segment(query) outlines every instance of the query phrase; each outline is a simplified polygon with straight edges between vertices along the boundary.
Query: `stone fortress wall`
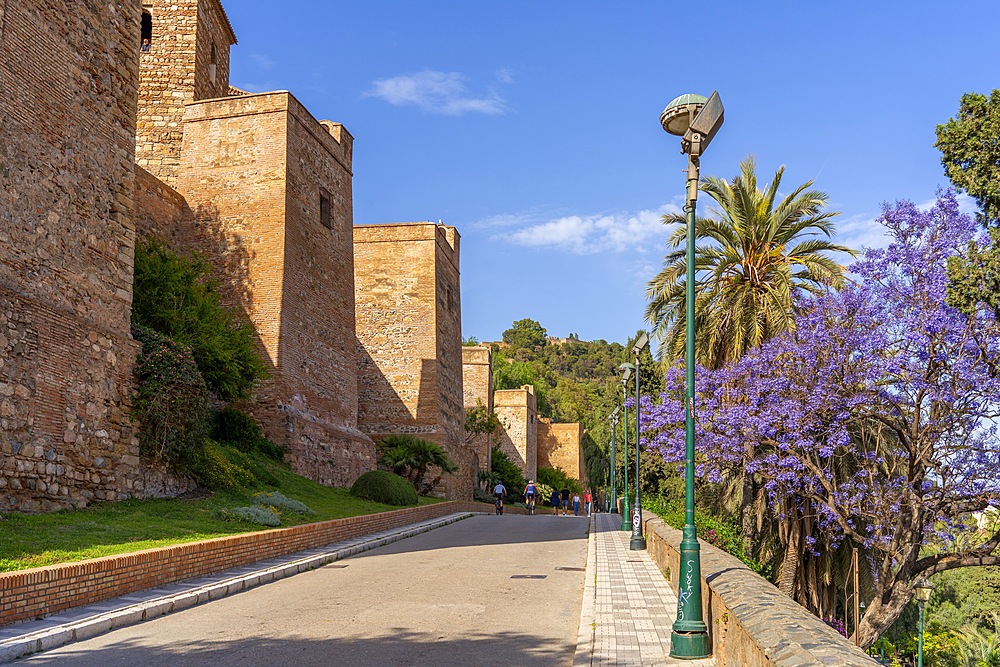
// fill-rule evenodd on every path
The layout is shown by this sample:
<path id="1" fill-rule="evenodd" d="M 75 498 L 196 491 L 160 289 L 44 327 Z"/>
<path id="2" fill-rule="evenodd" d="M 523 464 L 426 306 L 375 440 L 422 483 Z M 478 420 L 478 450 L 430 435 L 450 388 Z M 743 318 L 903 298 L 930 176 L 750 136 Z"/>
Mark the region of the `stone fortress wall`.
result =
<path id="1" fill-rule="evenodd" d="M 494 391 L 494 411 L 502 426 L 502 433 L 496 438 L 496 444 L 522 471 L 526 478 L 533 479 L 537 478 L 537 412 L 536 399 L 533 385 L 524 385 L 520 389 L 498 390 Z"/>
<path id="2" fill-rule="evenodd" d="M 133 364 L 139 348 L 129 335 L 135 234 L 132 216 L 133 164 L 141 7 L 138 0 L 66 3 L 55 0 L 21 0 L 3 5 L 0 22 L 0 222 L 0 508 L 41 511 L 139 495 L 171 495 L 188 487 L 139 458 L 134 426 L 130 421 Z"/>
<path id="3" fill-rule="evenodd" d="M 388 276 L 380 260 L 356 271 L 352 195 L 353 138 L 341 124 L 317 120 L 288 92 L 248 94 L 229 87 L 229 48 L 237 40 L 219 0 L 111 0 L 107 4 L 28 0 L 4 6 L 0 19 L 0 75 L 11 96 L 0 99 L 0 409 L 0 507 L 40 510 L 141 495 L 175 495 L 191 486 L 139 457 L 134 424 L 129 420 L 133 367 L 138 350 L 129 333 L 135 235 L 156 236 L 175 248 L 197 252 L 215 266 L 223 300 L 253 323 L 272 373 L 247 406 L 272 438 L 287 446 L 294 470 L 326 484 L 346 484 L 376 464 L 372 435 L 415 431 L 443 445 L 463 470 L 441 489 L 451 498 L 471 498 L 478 456 L 465 445 L 458 234 L 453 228 L 430 224 L 384 226 L 396 234 L 394 256 L 410 259 Z M 363 279 L 358 294 L 375 295 L 387 279 L 400 293 L 361 301 L 357 323 L 367 342 L 359 345 L 355 330 L 355 275 Z M 408 338 L 375 344 L 399 325 L 412 329 Z M 151 41 L 148 50 L 138 48 L 143 35 Z M 398 319 L 402 307 L 413 320 Z"/>
<path id="4" fill-rule="evenodd" d="M 490 347 L 482 345 L 478 346 L 462 346 L 463 402 L 466 409 L 485 407 L 488 413 L 494 410 L 494 392 L 492 372 L 492 352 Z M 479 469 L 489 471 L 491 467 L 491 449 L 494 441 L 490 435 L 481 434 L 474 437 L 470 443 L 476 453 L 479 463 Z"/>
<path id="5" fill-rule="evenodd" d="M 542 467 L 558 468 L 562 470 L 570 477 L 579 480 L 585 487 L 587 483 L 587 478 L 582 446 L 583 426 L 579 423 L 552 423 L 550 419 L 540 417 L 537 429 L 537 466 Z"/>
<path id="6" fill-rule="evenodd" d="M 358 344 L 359 428 L 375 440 L 390 434 L 410 433 L 441 445 L 462 469 L 459 475 L 445 478 L 443 491 L 448 498 L 471 498 L 478 463 L 476 453 L 464 443 L 464 416 L 459 269 L 459 236 L 455 228 L 429 222 L 354 226 L 356 326 Z"/>

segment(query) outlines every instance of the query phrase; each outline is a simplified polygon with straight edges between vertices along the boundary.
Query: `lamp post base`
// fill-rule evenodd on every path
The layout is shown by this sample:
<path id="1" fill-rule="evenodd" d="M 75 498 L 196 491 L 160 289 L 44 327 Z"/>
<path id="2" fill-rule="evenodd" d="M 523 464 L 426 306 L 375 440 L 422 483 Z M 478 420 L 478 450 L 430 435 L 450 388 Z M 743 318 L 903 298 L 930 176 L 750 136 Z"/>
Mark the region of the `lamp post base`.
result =
<path id="1" fill-rule="evenodd" d="M 671 633 L 671 642 L 670 657 L 681 659 L 697 659 L 706 658 L 711 656 L 711 648 L 708 632 L 680 633 L 675 631 Z"/>
<path id="2" fill-rule="evenodd" d="M 645 550 L 647 545 L 644 536 L 633 536 L 630 541 L 630 550 Z"/>

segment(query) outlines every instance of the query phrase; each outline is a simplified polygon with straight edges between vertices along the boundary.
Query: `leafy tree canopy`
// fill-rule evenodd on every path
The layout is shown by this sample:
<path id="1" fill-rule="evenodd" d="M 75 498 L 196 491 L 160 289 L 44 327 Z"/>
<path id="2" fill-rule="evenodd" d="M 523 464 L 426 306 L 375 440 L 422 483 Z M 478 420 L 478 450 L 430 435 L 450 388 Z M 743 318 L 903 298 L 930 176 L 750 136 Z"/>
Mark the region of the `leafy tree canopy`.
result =
<path id="1" fill-rule="evenodd" d="M 982 222 L 995 225 L 1000 221 L 1000 89 L 994 89 L 989 97 L 978 93 L 968 93 L 962 96 L 958 114 L 942 125 L 937 125 L 937 141 L 935 145 L 942 153 L 941 161 L 948 177 L 956 186 L 964 190 L 976 200 L 981 210 Z"/>
<path id="2" fill-rule="evenodd" d="M 971 514 L 1000 503 L 1000 448 L 993 423 L 998 416 L 1000 328 L 992 312 L 967 317 L 945 303 L 947 258 L 965 253 L 977 234 L 974 220 L 960 213 L 953 192 L 946 192 L 928 212 L 906 201 L 885 209 L 880 219 L 894 240 L 885 250 L 870 250 L 849 269 L 861 282 L 814 300 L 796 322 L 798 326 L 722 369 L 699 372 L 698 422 L 699 474 L 717 479 L 737 468 L 762 477 L 770 503 L 810 514 L 824 542 L 808 536 L 815 551 L 848 542 L 868 551 L 874 581 L 871 599 L 858 630 L 862 646 L 871 644 L 900 614 L 912 596 L 915 579 L 970 565 L 1000 565 L 1000 530 L 978 531 Z M 683 374 L 672 368 L 660 405 L 645 398 L 644 440 L 671 461 L 683 461 L 684 397 Z"/>
<path id="3" fill-rule="evenodd" d="M 545 346 L 546 342 L 547 331 L 538 322 L 527 318 L 514 322 L 511 328 L 503 332 L 502 337 L 503 342 L 514 348 L 524 348 L 528 349 L 539 348 Z"/>

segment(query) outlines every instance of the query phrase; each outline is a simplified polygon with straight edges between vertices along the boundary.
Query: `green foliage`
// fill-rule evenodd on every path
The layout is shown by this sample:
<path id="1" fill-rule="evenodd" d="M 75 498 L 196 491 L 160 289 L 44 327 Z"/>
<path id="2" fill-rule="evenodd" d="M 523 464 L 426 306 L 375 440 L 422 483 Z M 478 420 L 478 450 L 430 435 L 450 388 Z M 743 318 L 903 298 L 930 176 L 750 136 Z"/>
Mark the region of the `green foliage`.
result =
<path id="1" fill-rule="evenodd" d="M 210 489 L 233 489 L 243 487 L 252 487 L 258 484 L 258 480 L 251 470 L 231 460 L 232 455 L 239 453 L 232 450 L 228 451 L 216 442 L 206 439 L 200 452 L 189 464 L 189 469 L 192 475 L 199 484 Z"/>
<path id="2" fill-rule="evenodd" d="M 982 211 L 981 220 L 989 225 L 1000 221 L 1000 89 L 994 89 L 989 97 L 978 93 L 967 93 L 961 97 L 959 111 L 956 117 L 949 119 L 945 124 L 937 126 L 937 140 L 934 146 L 942 152 L 941 162 L 949 179 L 959 188 L 963 189 L 976 200 Z"/>
<path id="3" fill-rule="evenodd" d="M 380 457 L 379 465 L 407 479 L 420 494 L 427 494 L 436 487 L 444 474 L 453 474 L 458 471 L 458 467 L 441 447 L 435 443 L 406 434 L 385 436 L 379 444 Z M 425 482 L 425 477 L 432 468 L 440 471 L 436 478 Z"/>
<path id="4" fill-rule="evenodd" d="M 477 399 L 477 404 L 475 408 L 466 408 L 466 419 L 465 423 L 466 439 L 466 444 L 470 443 L 480 436 L 495 436 L 501 431 L 502 426 L 498 418 L 495 413 L 489 411 L 487 407 L 483 405 L 480 399 Z"/>
<path id="5" fill-rule="evenodd" d="M 966 259 L 956 256 L 948 259 L 947 268 L 949 283 L 947 290 L 947 303 L 967 315 L 972 316 L 983 307 L 992 310 L 996 318 L 1000 321 L 1000 227 L 990 228 L 991 245 L 981 250 L 975 244 L 970 244 Z"/>
<path id="6" fill-rule="evenodd" d="M 245 453 L 257 451 L 268 457 L 279 461 L 283 459 L 284 449 L 267 438 L 262 433 L 259 425 L 253 417 L 230 406 L 213 412 L 211 436 L 214 440 L 225 444 Z"/>
<path id="7" fill-rule="evenodd" d="M 699 538 L 733 555 L 755 572 L 767 578 L 771 575 L 766 566 L 756 561 L 747 553 L 740 527 L 735 523 L 704 512 L 696 508 L 695 513 L 695 522 Z M 685 523 L 685 508 L 683 502 L 648 495 L 642 497 L 642 507 L 656 514 L 666 523 L 677 530 L 682 529 Z"/>
<path id="8" fill-rule="evenodd" d="M 463 346 L 477 346 L 481 343 L 476 337 L 472 336 L 463 339 Z"/>
<path id="9" fill-rule="evenodd" d="M 502 482 L 510 495 L 515 495 L 520 493 L 526 485 L 527 481 L 523 476 L 519 467 L 513 463 L 507 454 L 502 451 L 499 447 L 493 447 L 491 453 L 491 467 L 494 484 L 498 481 Z M 491 492 L 493 489 L 487 489 Z"/>
<path id="10" fill-rule="evenodd" d="M 512 328 L 505 330 L 502 335 L 502 340 L 513 348 L 522 348 L 531 349 L 540 348 L 546 345 L 547 339 L 547 333 L 545 328 L 539 323 L 533 320 L 527 318 L 514 322 Z"/>
<path id="11" fill-rule="evenodd" d="M 567 488 L 574 493 L 582 493 L 583 489 L 579 481 L 570 477 L 561 468 L 539 467 L 537 471 L 538 477 L 538 482 L 548 487 L 550 495 L 552 489 L 559 490 Z"/>
<path id="12" fill-rule="evenodd" d="M 257 351 L 255 330 L 247 323 L 239 321 L 235 314 L 222 306 L 212 280 L 208 276 L 210 267 L 197 258 L 186 258 L 176 253 L 157 240 L 138 241 L 135 250 L 134 285 L 132 323 L 157 331 L 190 348 L 207 387 L 220 398 L 227 401 L 248 396 L 256 381 L 266 376 L 267 370 Z"/>
<path id="13" fill-rule="evenodd" d="M 1000 566 L 973 567 L 959 568 L 935 574 L 932 580 L 934 586 L 932 601 L 926 608 L 929 620 L 939 623 L 945 627 L 956 628 L 971 625 L 986 628 L 992 621 L 994 612 L 1000 609 Z"/>
<path id="14" fill-rule="evenodd" d="M 796 299 L 805 294 L 819 294 L 843 284 L 844 268 L 828 256 L 831 252 L 854 252 L 820 237 L 834 234 L 833 212 L 824 211 L 828 198 L 825 192 L 809 189 L 814 182 L 809 181 L 778 200 L 784 168 L 780 167 L 771 182 L 760 190 L 752 156 L 741 161 L 740 172 L 731 182 L 715 177 L 705 177 L 699 187 L 717 203 L 719 217 L 697 219 L 694 232 L 700 245 L 695 249 L 695 268 L 699 277 L 694 287 L 697 331 L 695 353 L 698 362 L 710 368 L 720 368 L 777 335 L 793 329 Z M 648 283 L 646 318 L 664 344 L 661 352 L 666 359 L 684 358 L 686 319 L 685 300 L 688 264 L 686 246 L 687 216 L 679 213 L 664 215 L 664 223 L 677 225 L 668 242 L 673 249 L 665 257 L 663 270 Z"/>
<path id="15" fill-rule="evenodd" d="M 147 455 L 182 469 L 199 456 L 208 426 L 210 396 L 189 349 L 166 337 L 144 327 L 132 325 L 132 335 L 142 346 L 135 369 L 137 388 L 134 404 L 134 413 L 140 422 L 139 436 L 141 451 Z"/>
<path id="16" fill-rule="evenodd" d="M 272 492 L 264 492 L 253 495 L 252 501 L 255 505 L 272 507 L 278 510 L 285 510 L 297 514 L 311 516 L 316 515 L 316 512 L 300 501 L 289 498 L 277 490 Z"/>
<path id="17" fill-rule="evenodd" d="M 396 506 L 403 506 L 416 505 L 418 501 L 417 493 L 412 484 L 406 479 L 389 471 L 381 470 L 373 470 L 360 476 L 351 487 L 351 494 L 357 497 Z"/>
<path id="18" fill-rule="evenodd" d="M 261 506 L 254 506 L 250 507 L 238 507 L 221 510 L 220 515 L 225 519 L 242 521 L 269 527 L 277 527 L 281 525 L 281 518 L 272 508 Z"/>

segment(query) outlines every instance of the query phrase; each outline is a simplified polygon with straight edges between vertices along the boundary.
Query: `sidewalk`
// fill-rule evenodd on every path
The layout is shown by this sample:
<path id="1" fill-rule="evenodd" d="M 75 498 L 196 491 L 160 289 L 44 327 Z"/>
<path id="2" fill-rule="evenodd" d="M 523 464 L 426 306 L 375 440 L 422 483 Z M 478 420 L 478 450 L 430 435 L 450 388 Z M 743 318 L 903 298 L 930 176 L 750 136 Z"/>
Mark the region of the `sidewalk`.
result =
<path id="1" fill-rule="evenodd" d="M 620 530 L 621 515 L 599 513 L 592 516 L 584 596 L 577 650 L 573 667 L 643 667 L 677 665 L 696 667 L 715 666 L 715 659 L 681 660 L 669 657 L 671 628 L 676 616 L 677 599 L 668 582 L 646 551 L 630 551 L 629 544 L 631 533 Z"/>
<path id="2" fill-rule="evenodd" d="M 472 512 L 459 512 L 430 520 L 264 561 L 258 562 L 216 574 L 143 591 L 66 611 L 39 620 L 20 623 L 0 629 L 0 663 L 7 663 L 19 657 L 82 640 L 110 631 L 184 609 L 306 571 L 473 516 Z"/>

